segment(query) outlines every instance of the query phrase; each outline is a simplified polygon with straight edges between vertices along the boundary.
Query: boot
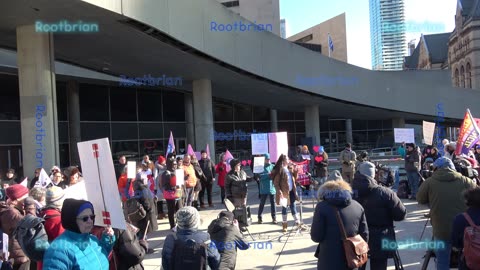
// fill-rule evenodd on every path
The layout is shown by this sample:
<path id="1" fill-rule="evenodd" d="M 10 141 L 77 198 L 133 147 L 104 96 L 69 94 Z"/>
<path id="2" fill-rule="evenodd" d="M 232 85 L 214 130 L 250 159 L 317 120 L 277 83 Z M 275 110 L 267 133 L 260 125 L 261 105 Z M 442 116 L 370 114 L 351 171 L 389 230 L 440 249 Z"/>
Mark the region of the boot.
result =
<path id="1" fill-rule="evenodd" d="M 272 217 L 272 224 L 277 224 L 276 217 L 274 217 L 276 216 Z"/>
<path id="2" fill-rule="evenodd" d="M 261 216 L 258 216 L 258 224 L 262 224 L 263 223 L 262 218 Z"/>
<path id="3" fill-rule="evenodd" d="M 282 225 L 282 232 L 285 233 L 287 232 L 288 224 L 287 222 L 283 222 Z"/>

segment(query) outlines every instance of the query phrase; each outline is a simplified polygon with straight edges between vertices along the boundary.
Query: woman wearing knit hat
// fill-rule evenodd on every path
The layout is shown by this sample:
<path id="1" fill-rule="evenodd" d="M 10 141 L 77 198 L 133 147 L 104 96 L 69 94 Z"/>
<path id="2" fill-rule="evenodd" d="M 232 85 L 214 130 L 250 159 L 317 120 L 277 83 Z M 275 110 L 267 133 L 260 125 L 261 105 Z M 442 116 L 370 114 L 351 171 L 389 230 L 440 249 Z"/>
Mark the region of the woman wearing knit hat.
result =
<path id="1" fill-rule="evenodd" d="M 14 260 L 14 269 L 26 269 L 30 265 L 30 261 L 23 251 L 17 240 L 15 238 L 13 234 L 14 231 L 17 227 L 18 222 L 23 219 L 24 215 L 23 207 L 24 201 L 28 196 L 28 189 L 24 186 L 19 184 L 15 184 L 6 188 L 6 195 L 9 199 L 5 202 L 0 202 L 0 229 L 9 236 L 8 249 L 10 253 L 10 258 Z"/>
<path id="2" fill-rule="evenodd" d="M 94 208 L 90 201 L 70 199 L 66 199 L 63 204 L 61 216 L 62 222 L 65 232 L 55 239 L 45 253 L 43 264 L 45 269 L 102 269 L 107 270 L 109 267 L 108 256 L 112 249 L 115 239 L 112 228 L 108 226 L 100 241 L 90 233 L 94 225 L 95 216 Z"/>
<path id="3" fill-rule="evenodd" d="M 55 239 L 64 232 L 64 228 L 61 222 L 61 211 L 64 199 L 64 191 L 61 187 L 53 186 L 46 190 L 46 206 L 42 211 L 40 216 L 44 217 L 45 221 L 44 226 L 48 237 L 49 243 Z"/>
<path id="4" fill-rule="evenodd" d="M 176 251 L 175 239 L 185 242 L 188 240 L 192 240 L 198 243 L 204 243 L 207 247 L 207 258 L 209 269 L 220 269 L 218 268 L 220 261 L 220 255 L 214 243 L 211 242 L 209 234 L 198 230 L 198 227 L 200 223 L 200 215 L 197 209 L 190 206 L 180 208 L 176 214 L 177 226 L 177 231 L 175 235 L 171 234 L 166 237 L 162 251 L 162 263 L 163 269 L 173 269 L 173 264 L 181 267 L 182 260 L 181 259 L 181 251 L 178 245 Z M 175 268 L 178 269 L 191 269 L 189 268 Z"/>

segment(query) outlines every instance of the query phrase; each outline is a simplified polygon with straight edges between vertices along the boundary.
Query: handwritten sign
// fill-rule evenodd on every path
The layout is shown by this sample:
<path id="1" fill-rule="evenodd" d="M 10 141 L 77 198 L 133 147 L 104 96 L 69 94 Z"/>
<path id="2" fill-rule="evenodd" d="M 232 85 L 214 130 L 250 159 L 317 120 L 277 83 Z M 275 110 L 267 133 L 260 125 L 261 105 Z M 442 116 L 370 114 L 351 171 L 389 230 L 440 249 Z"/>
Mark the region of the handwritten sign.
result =
<path id="1" fill-rule="evenodd" d="M 424 143 L 428 145 L 432 145 L 433 144 L 433 140 L 435 128 L 435 123 L 424 121 L 423 122 L 423 131 Z"/>
<path id="2" fill-rule="evenodd" d="M 256 134 L 251 134 L 252 155 L 263 154 L 269 153 L 268 152 L 268 134 L 266 133 L 260 133 Z"/>
<path id="3" fill-rule="evenodd" d="M 403 143 L 401 142 L 410 143 L 415 143 L 414 133 L 414 129 L 412 128 L 394 128 L 394 137 L 395 143 Z"/>

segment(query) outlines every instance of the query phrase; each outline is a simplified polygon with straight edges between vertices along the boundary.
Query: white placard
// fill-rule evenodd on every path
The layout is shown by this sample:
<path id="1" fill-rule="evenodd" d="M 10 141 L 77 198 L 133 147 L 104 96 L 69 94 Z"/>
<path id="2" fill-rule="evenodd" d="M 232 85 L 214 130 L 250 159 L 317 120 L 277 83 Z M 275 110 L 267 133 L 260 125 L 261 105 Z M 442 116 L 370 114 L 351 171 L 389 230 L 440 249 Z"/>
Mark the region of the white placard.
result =
<path id="1" fill-rule="evenodd" d="M 263 173 L 264 169 L 265 161 L 265 156 L 260 156 L 262 157 L 254 157 L 253 173 Z"/>
<path id="2" fill-rule="evenodd" d="M 136 162 L 134 161 L 128 161 L 127 164 L 127 178 L 132 179 L 136 178 Z"/>
<path id="3" fill-rule="evenodd" d="M 265 154 L 268 153 L 268 134 L 266 133 L 259 133 L 257 134 L 251 134 L 251 138 L 252 154 L 253 155 Z"/>
<path id="4" fill-rule="evenodd" d="M 82 167 L 82 172 L 84 179 L 88 200 L 94 205 L 96 218 L 95 224 L 101 226 L 105 226 L 103 214 L 103 210 L 109 212 L 111 227 L 119 229 L 126 230 L 126 223 L 122 208 L 115 175 L 114 165 L 108 138 L 94 140 L 81 142 L 78 143 L 78 150 Z M 95 146 L 98 149 L 95 151 Z"/>
<path id="5" fill-rule="evenodd" d="M 433 140 L 435 128 L 435 123 L 431 122 L 423 121 L 423 131 L 424 143 L 428 145 L 432 145 L 433 144 Z"/>
<path id="6" fill-rule="evenodd" d="M 276 162 L 282 153 L 283 154 L 288 156 L 288 141 L 287 132 L 278 132 L 276 133 L 268 133 L 269 150 L 270 158 L 271 162 Z"/>
<path id="7" fill-rule="evenodd" d="M 184 170 L 182 169 L 176 169 L 175 171 L 176 181 L 176 185 L 179 186 L 185 185 L 184 184 Z"/>
<path id="8" fill-rule="evenodd" d="M 85 184 L 85 181 L 82 181 L 72 186 L 68 187 L 64 190 L 65 194 L 65 198 L 69 198 L 79 200 L 88 200 L 87 191 Z"/>
<path id="9" fill-rule="evenodd" d="M 302 154 L 302 159 L 307 160 L 311 160 L 310 154 L 309 156 L 308 154 L 306 155 Z"/>
<path id="10" fill-rule="evenodd" d="M 394 137 L 395 143 L 403 143 L 401 142 L 410 143 L 415 143 L 414 130 L 413 128 L 394 128 Z"/>

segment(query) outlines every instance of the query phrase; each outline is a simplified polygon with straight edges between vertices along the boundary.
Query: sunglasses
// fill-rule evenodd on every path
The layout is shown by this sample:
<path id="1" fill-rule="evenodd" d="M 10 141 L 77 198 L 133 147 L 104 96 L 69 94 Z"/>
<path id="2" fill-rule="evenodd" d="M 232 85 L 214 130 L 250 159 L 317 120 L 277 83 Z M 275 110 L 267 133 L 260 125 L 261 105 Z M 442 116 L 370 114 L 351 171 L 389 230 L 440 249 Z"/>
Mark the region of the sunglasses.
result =
<path id="1" fill-rule="evenodd" d="M 83 222 L 87 222 L 88 220 L 89 219 L 93 221 L 95 221 L 95 215 L 91 215 L 87 216 L 76 218 L 82 220 Z"/>

